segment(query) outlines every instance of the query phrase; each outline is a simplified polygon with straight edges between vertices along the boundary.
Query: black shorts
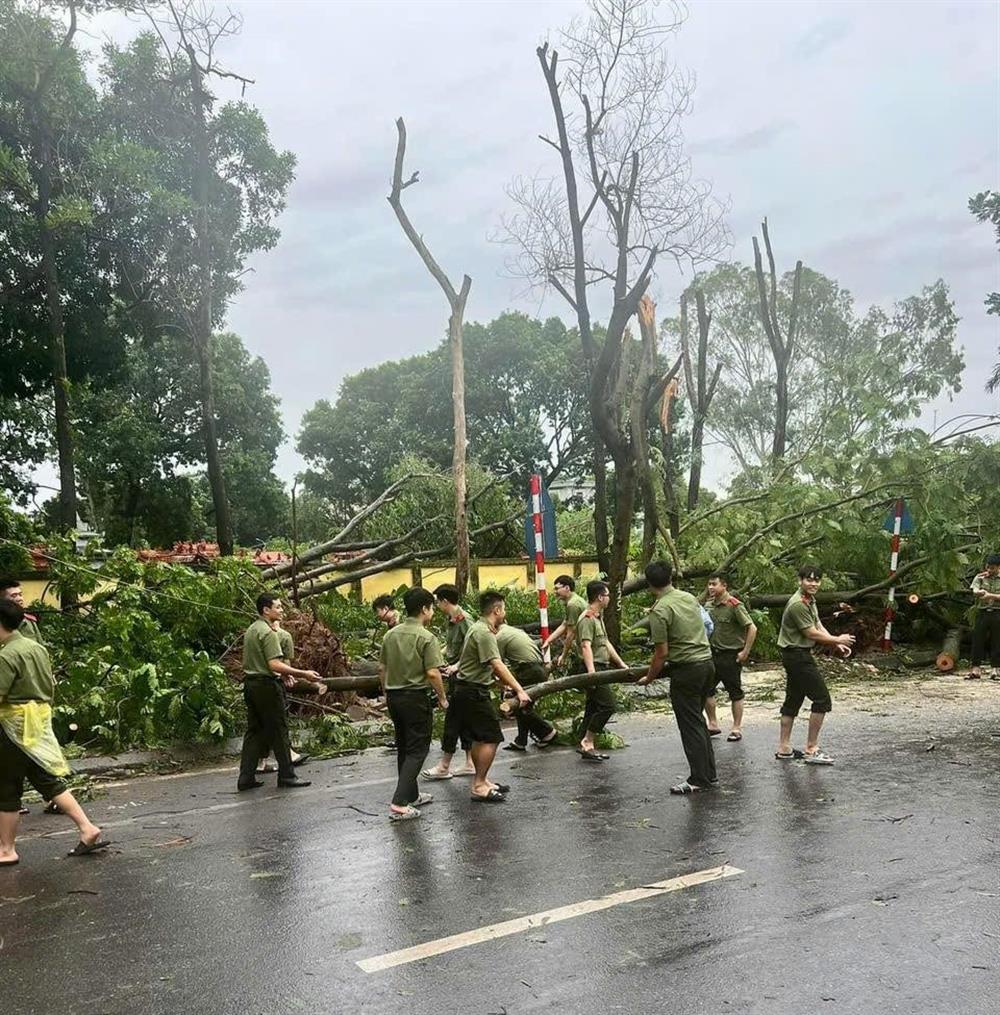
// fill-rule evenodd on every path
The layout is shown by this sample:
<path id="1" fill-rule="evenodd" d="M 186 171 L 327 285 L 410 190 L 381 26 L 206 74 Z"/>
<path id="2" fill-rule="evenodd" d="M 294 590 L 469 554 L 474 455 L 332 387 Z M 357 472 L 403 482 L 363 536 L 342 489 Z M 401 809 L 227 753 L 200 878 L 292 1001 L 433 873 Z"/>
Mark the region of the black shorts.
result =
<path id="1" fill-rule="evenodd" d="M 741 700 L 745 697 L 741 682 L 742 665 L 737 658 L 739 650 L 719 649 L 713 649 L 713 658 L 717 679 L 712 691 L 713 697 L 719 682 L 723 685 L 731 701 L 735 702 Z"/>
<path id="2" fill-rule="evenodd" d="M 489 686 L 458 682 L 453 696 L 450 700 L 448 710 L 457 725 L 460 736 L 473 743 L 499 744 L 505 741 Z"/>
<path id="3" fill-rule="evenodd" d="M 21 810 L 21 799 L 25 778 L 47 802 L 65 791 L 67 787 L 62 779 L 44 770 L 9 738 L 0 727 L 0 812 L 17 813 Z"/>
<path id="4" fill-rule="evenodd" d="M 791 717 L 797 716 L 805 699 L 809 698 L 811 702 L 811 711 L 815 713 L 825 713 L 832 710 L 832 702 L 828 688 L 817 666 L 811 649 L 789 647 L 781 649 L 782 662 L 786 673 L 786 690 L 785 699 L 780 709 L 781 715 Z"/>

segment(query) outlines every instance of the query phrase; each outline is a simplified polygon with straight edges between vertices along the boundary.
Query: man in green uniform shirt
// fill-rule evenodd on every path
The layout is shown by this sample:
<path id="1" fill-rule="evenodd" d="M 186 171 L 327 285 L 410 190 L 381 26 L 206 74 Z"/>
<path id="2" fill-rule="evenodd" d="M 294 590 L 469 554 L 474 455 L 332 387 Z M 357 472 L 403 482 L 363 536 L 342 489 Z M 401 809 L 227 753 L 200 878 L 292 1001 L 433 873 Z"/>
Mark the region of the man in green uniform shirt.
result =
<path id="1" fill-rule="evenodd" d="M 282 652 L 282 661 L 291 666 L 295 655 L 294 641 L 291 632 L 282 627 L 280 621 L 274 621 L 272 627 L 278 636 Z M 266 756 L 261 758 L 256 773 L 261 774 L 270 774 L 278 770 L 269 764 Z M 291 757 L 293 766 L 298 766 L 307 762 L 310 756 L 291 749 Z M 321 683 L 307 685 L 310 691 L 321 694 L 326 692 L 326 685 Z"/>
<path id="2" fill-rule="evenodd" d="M 981 666 L 986 654 L 986 647 L 988 642 L 992 680 L 1000 680 L 1000 555 L 994 554 L 987 557 L 985 570 L 974 578 L 971 585 L 976 607 L 976 612 L 972 643 L 972 667 L 967 679 L 979 679 L 981 675 Z"/>
<path id="3" fill-rule="evenodd" d="M 80 840 L 69 855 L 80 856 L 106 848 L 109 842 L 101 840 L 101 829 L 91 822 L 64 782 L 70 771 L 53 731 L 51 705 L 54 695 L 55 683 L 48 654 L 43 646 L 22 635 L 19 630 L 24 618 L 22 607 L 10 599 L 0 599 L 0 868 L 19 864 L 16 842 L 24 780 L 28 781 L 45 799 L 52 800 L 77 826 Z"/>
<path id="4" fill-rule="evenodd" d="M 459 732 L 471 741 L 475 773 L 471 797 L 474 802 L 501 803 L 508 788 L 492 782 L 488 777 L 498 746 L 504 740 L 490 690 L 496 679 L 513 690 L 522 706 L 531 705 L 531 700 L 502 660 L 496 633 L 506 618 L 505 603 L 502 593 L 489 590 L 480 596 L 480 620 L 473 623 L 465 640 L 460 658 L 454 696 L 448 707 L 457 711 Z"/>
<path id="5" fill-rule="evenodd" d="M 546 673 L 541 652 L 535 641 L 522 629 L 509 626 L 505 622 L 495 633 L 502 658 L 523 688 L 545 681 Z M 550 746 L 556 737 L 556 730 L 550 723 L 535 714 L 531 708 L 517 710 L 516 718 L 518 731 L 515 740 L 505 745 L 504 750 L 526 752 L 529 735 L 533 738 L 540 750 Z"/>
<path id="6" fill-rule="evenodd" d="M 575 583 L 573 577 L 565 574 L 556 577 L 554 584 L 555 595 L 565 604 L 565 619 L 548 637 L 542 644 L 543 653 L 560 638 L 564 639 L 563 648 L 556 665 L 561 668 L 572 658 L 579 654 L 573 651 L 577 641 L 576 634 L 577 624 L 581 615 L 587 608 L 587 603 L 581 596 L 575 593 Z"/>
<path id="7" fill-rule="evenodd" d="M 446 665 L 443 671 L 447 678 L 447 695 L 452 698 L 459 659 L 466 636 L 474 620 L 465 614 L 460 605 L 460 595 L 456 586 L 452 584 L 441 584 L 433 592 L 438 609 L 445 615 L 447 622 L 444 654 Z M 435 780 L 449 779 L 455 776 L 472 776 L 475 772 L 471 754 L 471 742 L 460 736 L 455 712 L 445 712 L 441 743 L 442 756 L 436 765 L 421 772 L 425 778 Z M 450 766 L 460 740 L 466 756 L 465 765 L 452 773 Z"/>
<path id="8" fill-rule="evenodd" d="M 822 569 L 807 563 L 798 569 L 799 588 L 790 598 L 784 609 L 777 642 L 786 674 L 786 691 L 781 711 L 779 747 L 774 757 L 780 760 L 803 758 L 809 764 L 832 765 L 834 760 L 818 749 L 818 738 L 826 715 L 832 708 L 831 696 L 813 657 L 813 648 L 817 645 L 830 645 L 842 656 L 848 656 L 855 639 L 851 634 L 832 636 L 820 621 L 815 597 L 822 580 Z M 812 701 L 805 753 L 793 750 L 791 740 L 794 721 L 807 697 Z"/>
<path id="9" fill-rule="evenodd" d="M 661 560 L 652 562 L 645 568 L 645 577 L 657 600 L 650 613 L 650 635 L 655 649 L 647 675 L 637 682 L 647 684 L 658 678 L 667 663 L 670 682 L 670 698 L 690 770 L 687 780 L 669 788 L 673 795 L 687 795 L 709 789 L 717 783 L 714 753 L 703 711 L 708 696 L 714 689 L 716 680 L 712 655 L 699 603 L 693 596 L 672 586 L 672 563 Z"/>
<path id="10" fill-rule="evenodd" d="M 427 690 L 433 688 L 440 708 L 449 708 L 440 673 L 444 663 L 438 641 L 426 627 L 433 618 L 435 597 L 424 588 L 410 588 L 403 596 L 405 619 L 391 628 L 384 637 L 380 651 L 379 673 L 395 735 L 398 779 L 390 807 L 390 819 L 399 822 L 421 817 L 418 805 L 430 804 L 433 797 L 419 792 L 417 778 L 429 750 L 432 736 L 433 706 Z"/>
<path id="11" fill-rule="evenodd" d="M 625 664 L 608 638 L 602 614 L 610 601 L 610 588 L 604 581 L 596 580 L 588 583 L 587 590 L 588 607 L 581 615 L 576 626 L 576 640 L 579 645 L 585 670 L 588 674 L 610 669 L 613 664 L 619 668 L 626 668 Z M 604 729 L 614 712 L 616 704 L 615 693 L 610 684 L 585 688 L 585 708 L 582 724 L 583 735 L 577 751 L 584 760 L 601 762 L 608 759 L 608 755 L 597 752 L 595 748 L 595 737 Z"/>
<path id="12" fill-rule="evenodd" d="M 757 635 L 757 628 L 744 605 L 729 592 L 728 576 L 716 571 L 708 578 L 706 607 L 714 625 L 710 640 L 717 681 L 721 681 L 730 699 L 733 724 L 727 740 L 733 742 L 742 740 L 742 726 L 744 693 L 741 681 L 742 666 L 747 660 Z M 705 705 L 710 735 L 715 736 L 721 733 L 717 717 L 715 691 L 717 682 Z"/>
<path id="13" fill-rule="evenodd" d="M 13 578 L 0 579 L 0 598 L 5 598 L 11 600 L 24 609 L 25 605 L 20 581 Z M 39 629 L 36 616 L 25 611 L 23 620 L 18 630 L 25 637 L 44 645 Z"/>
<path id="14" fill-rule="evenodd" d="M 247 711 L 247 730 L 243 741 L 237 789 L 243 791 L 259 787 L 264 784 L 255 778 L 255 772 L 260 758 L 273 751 L 278 765 L 278 787 L 294 788 L 309 786 L 311 782 L 297 778 L 293 767 L 286 715 L 285 687 L 292 687 L 299 678 L 316 683 L 321 679 L 316 671 L 296 669 L 282 660 L 284 653 L 279 636 L 273 625 L 282 619 L 283 609 L 280 597 L 263 593 L 256 600 L 259 617 L 246 631 L 243 645 L 244 695 Z"/>

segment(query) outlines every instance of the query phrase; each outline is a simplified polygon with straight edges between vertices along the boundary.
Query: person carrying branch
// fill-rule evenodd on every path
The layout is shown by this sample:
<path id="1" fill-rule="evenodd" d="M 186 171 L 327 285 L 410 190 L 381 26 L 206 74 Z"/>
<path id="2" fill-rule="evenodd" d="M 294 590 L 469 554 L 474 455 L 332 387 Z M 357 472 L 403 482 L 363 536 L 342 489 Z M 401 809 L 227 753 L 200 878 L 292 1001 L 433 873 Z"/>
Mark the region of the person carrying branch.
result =
<path id="1" fill-rule="evenodd" d="M 271 626 L 277 634 L 282 651 L 282 661 L 291 666 L 293 662 L 295 651 L 294 640 L 291 632 L 282 627 L 280 621 L 274 621 Z M 277 771 L 276 767 L 271 765 L 266 755 L 261 759 L 255 774 L 271 774 Z M 311 757 L 307 754 L 302 754 L 292 748 L 291 753 L 292 765 L 296 767 L 305 764 Z M 321 694 L 326 692 L 326 685 L 319 683 L 309 685 L 309 690 Z"/>
<path id="2" fill-rule="evenodd" d="M 532 637 L 520 628 L 512 627 L 505 623 L 495 632 L 502 659 L 524 688 L 542 682 L 546 679 L 545 667 L 540 649 Z M 519 709 L 516 714 L 517 730 L 516 739 L 505 745 L 504 750 L 525 753 L 530 735 L 539 749 L 546 749 L 556 740 L 557 731 L 550 723 L 535 714 L 532 707 Z"/>
<path id="3" fill-rule="evenodd" d="M 603 617 L 604 611 L 610 601 L 610 588 L 604 581 L 596 580 L 588 583 L 586 588 L 588 605 L 576 624 L 576 635 L 586 672 L 594 673 L 614 667 L 625 669 L 626 665 L 608 638 Z M 577 752 L 585 761 L 602 762 L 610 757 L 596 750 L 595 739 L 603 730 L 615 711 L 616 697 L 611 685 L 606 684 L 585 688 L 585 707 L 582 724 L 583 734 Z"/>
<path id="4" fill-rule="evenodd" d="M 243 741 L 237 788 L 241 791 L 251 790 L 264 785 L 255 776 L 259 760 L 273 750 L 278 766 L 277 786 L 287 788 L 309 787 L 310 782 L 297 777 L 293 767 L 287 719 L 286 687 L 293 687 L 299 678 L 318 684 L 321 676 L 315 671 L 298 669 L 283 661 L 284 651 L 278 634 L 273 625 L 283 618 L 283 606 L 279 597 L 265 593 L 258 596 L 256 602 L 258 617 L 245 632 L 243 646 L 244 696 L 247 712 L 247 728 Z"/>
<path id="5" fill-rule="evenodd" d="M 543 653 L 553 644 L 563 637 L 563 647 L 555 666 L 563 668 L 571 658 L 578 655 L 574 650 L 576 639 L 576 628 L 580 617 L 587 608 L 587 602 L 575 592 L 575 582 L 572 576 L 564 574 L 556 577 L 554 584 L 555 595 L 565 604 L 565 619 L 545 640 L 541 645 Z"/>
<path id="6" fill-rule="evenodd" d="M 744 693 L 741 682 L 742 666 L 747 660 L 757 635 L 757 628 L 744 605 L 735 597 L 730 594 L 728 577 L 721 572 L 715 572 L 708 578 L 706 606 L 712 621 L 712 630 L 709 638 L 717 682 L 706 702 L 705 708 L 710 736 L 721 735 L 717 714 L 715 692 L 720 680 L 730 699 L 733 723 L 726 740 L 733 742 L 741 741 Z"/>
<path id="7" fill-rule="evenodd" d="M 842 657 L 849 656 L 856 637 L 849 634 L 831 635 L 820 621 L 815 597 L 822 580 L 822 568 L 807 563 L 798 569 L 799 588 L 789 599 L 783 613 L 777 642 L 786 674 L 785 698 L 781 707 L 780 736 L 776 758 L 780 760 L 804 759 L 806 763 L 818 765 L 833 765 L 833 759 L 818 748 L 818 738 L 827 713 L 832 709 L 831 695 L 812 655 L 816 645 L 829 645 Z M 805 752 L 794 750 L 791 745 L 792 728 L 805 699 L 810 698 L 811 706 Z"/>
<path id="8" fill-rule="evenodd" d="M 1000 680 L 1000 554 L 993 554 L 986 558 L 986 568 L 973 579 L 971 589 L 974 597 L 976 610 L 972 641 L 972 667 L 966 679 L 980 679 L 982 663 L 986 656 L 986 648 L 988 643 L 992 680 Z"/>
<path id="9" fill-rule="evenodd" d="M 63 781 L 71 773 L 52 727 L 52 705 L 55 683 L 48 652 L 42 645 L 19 632 L 25 613 L 19 604 L 7 598 L 0 600 L 0 867 L 17 866 L 16 836 L 20 821 L 21 799 L 25 778 L 47 800 L 53 801 L 77 826 L 80 840 L 68 855 L 81 856 L 105 849 L 110 843 L 102 839 L 100 828 L 91 821 Z"/>
<path id="10" fill-rule="evenodd" d="M 531 699 L 502 660 L 496 634 L 506 617 L 505 601 L 501 592 L 488 591 L 480 595 L 480 620 L 473 623 L 465 640 L 460 658 L 454 696 L 448 707 L 457 711 L 459 732 L 471 741 L 475 774 L 471 794 L 472 802 L 502 803 L 510 787 L 491 782 L 489 774 L 498 746 L 504 739 L 491 694 L 492 683 L 497 679 L 514 692 L 521 706 L 531 706 Z"/>
<path id="11" fill-rule="evenodd" d="M 417 779 L 430 748 L 433 722 L 433 705 L 427 690 L 433 689 L 440 707 L 447 710 L 449 705 L 442 681 L 441 671 L 445 663 L 437 639 L 426 627 L 433 618 L 435 598 L 424 588 L 414 587 L 402 596 L 406 618 L 387 632 L 380 648 L 379 675 L 393 727 L 397 754 L 397 783 L 390 805 L 390 821 L 401 822 L 421 817 L 419 807 L 432 803 L 432 795 L 419 793 Z"/>
<path id="12" fill-rule="evenodd" d="M 446 663 L 443 672 L 447 679 L 447 694 L 449 698 L 453 697 L 458 663 L 466 636 L 474 621 L 460 606 L 460 593 L 454 584 L 441 584 L 433 592 L 437 606 L 447 619 L 444 656 Z M 443 780 L 458 776 L 472 776 L 475 772 L 471 751 L 471 742 L 460 736 L 457 715 L 453 710 L 445 713 L 441 742 L 441 756 L 437 764 L 421 773 L 424 778 L 432 780 Z M 451 771 L 450 766 L 460 741 L 466 757 L 465 764 L 455 772 Z"/>
<path id="13" fill-rule="evenodd" d="M 671 562 L 658 559 L 645 567 L 645 577 L 657 600 L 649 614 L 651 639 L 655 649 L 648 672 L 636 683 L 647 684 L 659 678 L 666 664 L 670 681 L 670 698 L 690 770 L 687 779 L 669 788 L 672 795 L 688 795 L 709 789 L 718 783 L 713 747 L 703 712 L 707 698 L 714 689 L 716 680 L 712 654 L 700 605 L 695 597 L 672 586 L 673 571 Z"/>

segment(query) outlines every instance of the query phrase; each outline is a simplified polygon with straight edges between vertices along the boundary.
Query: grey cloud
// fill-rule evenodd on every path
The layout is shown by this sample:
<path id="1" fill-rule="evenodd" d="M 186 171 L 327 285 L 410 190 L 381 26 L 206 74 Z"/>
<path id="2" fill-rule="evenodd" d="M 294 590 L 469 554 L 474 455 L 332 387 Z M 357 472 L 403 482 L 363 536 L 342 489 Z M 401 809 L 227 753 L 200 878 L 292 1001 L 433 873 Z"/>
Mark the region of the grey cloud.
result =
<path id="1" fill-rule="evenodd" d="M 789 131 L 795 129 L 795 125 L 787 120 L 776 120 L 746 132 L 734 135 L 722 136 L 691 143 L 688 147 L 691 155 L 703 154 L 725 156 L 740 155 L 770 147 L 777 138 Z"/>

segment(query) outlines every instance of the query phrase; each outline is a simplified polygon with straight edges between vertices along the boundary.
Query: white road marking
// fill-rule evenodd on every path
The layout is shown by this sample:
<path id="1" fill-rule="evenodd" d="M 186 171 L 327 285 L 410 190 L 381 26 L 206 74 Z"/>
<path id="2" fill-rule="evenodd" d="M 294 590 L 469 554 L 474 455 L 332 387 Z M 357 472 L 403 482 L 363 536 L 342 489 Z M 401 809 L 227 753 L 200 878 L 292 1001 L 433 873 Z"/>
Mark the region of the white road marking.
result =
<path id="1" fill-rule="evenodd" d="M 355 963 L 366 973 L 373 973 L 491 940 L 497 939 L 617 906 L 742 874 L 743 870 L 727 865 L 704 870 L 608 895 L 598 899 L 588 900 L 494 924 L 359 961 Z"/>
<path id="2" fill-rule="evenodd" d="M 139 813 L 129 818 L 99 823 L 102 830 L 125 827 L 140 822 L 161 819 L 162 824 L 192 815 L 212 813 L 255 805 L 281 798 L 284 794 L 280 791 L 273 795 L 260 796 L 257 790 L 258 795 L 251 794 L 249 798 L 201 807 L 194 807 L 169 813 L 161 811 Z M 325 787 L 314 785 L 311 790 L 323 793 L 336 793 L 347 790 L 382 785 L 394 785 L 397 781 L 397 775 L 379 778 L 334 784 Z M 193 775 L 237 771 L 237 768 L 221 768 L 153 777 L 142 777 L 115 784 L 97 784 L 101 788 L 112 788 L 168 779 L 175 779 Z M 63 830 L 17 836 L 19 842 L 52 838 L 76 834 L 75 827 Z M 510 764 L 521 759 L 496 759 L 491 770 Z M 306 795 L 314 795 L 310 790 L 305 790 Z M 466 780 L 471 787 L 471 776 Z M 462 776 L 457 780 L 462 783 Z"/>

